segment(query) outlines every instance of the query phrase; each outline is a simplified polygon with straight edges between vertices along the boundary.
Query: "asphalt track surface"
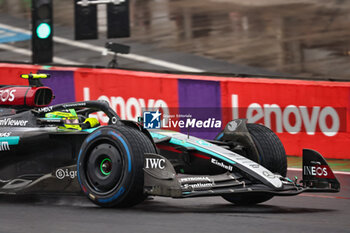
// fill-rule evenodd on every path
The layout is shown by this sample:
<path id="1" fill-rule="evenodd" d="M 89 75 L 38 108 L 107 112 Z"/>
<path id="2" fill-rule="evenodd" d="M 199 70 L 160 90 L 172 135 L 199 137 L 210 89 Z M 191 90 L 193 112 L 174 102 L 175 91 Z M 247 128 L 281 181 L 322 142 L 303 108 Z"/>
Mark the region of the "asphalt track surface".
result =
<path id="1" fill-rule="evenodd" d="M 185 199 L 175 199 L 156 197 L 150 199 L 139 205 L 129 209 L 107 209 L 98 207 L 91 203 L 84 197 L 53 196 L 27 197 L 15 197 L 1 196 L 0 201 L 0 231 L 5 233 L 20 232 L 26 233 L 31 232 L 85 232 L 153 232 L 184 232 L 188 233 L 195 232 L 293 232 L 350 232 L 350 175 L 337 174 L 342 186 L 342 191 L 334 194 L 322 193 L 307 193 L 292 197 L 276 197 L 269 201 L 255 206 L 235 206 L 218 197 L 212 197 Z M 297 175 L 297 172 L 290 172 L 289 177 Z"/>

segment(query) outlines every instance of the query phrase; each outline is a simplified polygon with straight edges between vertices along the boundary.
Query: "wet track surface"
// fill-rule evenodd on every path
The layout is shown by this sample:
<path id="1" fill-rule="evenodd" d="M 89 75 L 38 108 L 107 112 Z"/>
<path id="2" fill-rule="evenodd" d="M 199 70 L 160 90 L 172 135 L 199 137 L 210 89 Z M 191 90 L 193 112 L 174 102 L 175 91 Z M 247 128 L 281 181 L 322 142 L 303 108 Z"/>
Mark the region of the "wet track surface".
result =
<path id="1" fill-rule="evenodd" d="M 84 197 L 64 197 L 60 196 L 40 197 L 0 197 L 0 232 L 124 232 L 349 232 L 350 226 L 350 180 L 349 175 L 336 175 L 343 186 L 340 193 L 329 194 L 325 193 L 317 194 L 307 193 L 292 197 L 276 197 L 265 203 L 254 206 L 235 206 L 218 197 L 213 197 L 186 199 L 173 199 L 156 197 L 130 209 L 103 209 L 92 204 Z M 293 176 L 297 174 L 293 172 L 288 175 Z"/>

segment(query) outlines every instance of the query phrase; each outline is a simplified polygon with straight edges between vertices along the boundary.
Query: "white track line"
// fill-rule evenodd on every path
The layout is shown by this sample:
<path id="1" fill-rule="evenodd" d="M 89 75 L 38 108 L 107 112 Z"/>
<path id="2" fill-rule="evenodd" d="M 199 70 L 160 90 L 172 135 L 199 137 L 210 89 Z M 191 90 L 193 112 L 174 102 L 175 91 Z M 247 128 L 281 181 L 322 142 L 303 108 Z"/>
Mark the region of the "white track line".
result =
<path id="1" fill-rule="evenodd" d="M 31 56 L 32 52 L 31 50 L 20 48 L 6 44 L 0 44 L 0 49 L 11 51 L 11 52 L 20 54 L 28 56 Z M 73 61 L 57 57 L 53 57 L 53 61 L 54 63 L 58 63 L 70 65 L 82 65 L 82 63 L 80 63 Z"/>
<path id="2" fill-rule="evenodd" d="M 350 175 L 350 172 L 337 171 L 333 171 L 334 174 L 337 174 Z M 298 171 L 302 172 L 302 169 L 300 168 L 288 168 L 289 171 Z"/>
<path id="3" fill-rule="evenodd" d="M 151 58 L 145 56 L 134 54 L 120 54 L 117 56 L 132 60 L 150 64 L 175 70 L 187 72 L 204 72 L 205 70 L 195 68 L 178 64 Z M 54 36 L 53 39 L 55 42 L 77 47 L 88 50 L 97 52 L 101 53 L 106 50 L 105 49 L 104 47 L 94 45 L 86 43 L 65 38 L 61 37 Z M 0 27 L 17 32 L 23 33 L 29 35 L 31 35 L 31 31 L 29 30 L 24 29 L 0 23 Z"/>

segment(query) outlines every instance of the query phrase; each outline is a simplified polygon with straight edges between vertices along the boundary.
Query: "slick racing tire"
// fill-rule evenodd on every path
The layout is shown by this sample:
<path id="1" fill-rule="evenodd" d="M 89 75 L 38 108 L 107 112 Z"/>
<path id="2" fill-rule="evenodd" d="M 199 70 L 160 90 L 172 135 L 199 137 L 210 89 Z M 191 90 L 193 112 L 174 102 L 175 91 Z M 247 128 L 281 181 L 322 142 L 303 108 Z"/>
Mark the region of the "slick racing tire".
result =
<path id="1" fill-rule="evenodd" d="M 272 172 L 277 173 L 285 177 L 287 173 L 287 160 L 283 144 L 278 137 L 273 131 L 266 127 L 262 125 L 258 124 L 247 124 L 247 128 L 255 144 L 259 154 L 259 158 L 253 159 L 256 163 L 257 162 Z M 256 204 L 264 202 L 272 198 L 274 195 L 263 193 L 249 193 L 251 194 L 233 195 L 225 195 L 222 197 L 226 200 L 239 205 L 245 205 Z"/>
<path id="2" fill-rule="evenodd" d="M 276 134 L 266 126 L 258 124 L 247 124 L 248 131 L 252 137 L 255 144 L 258 150 L 259 154 L 259 163 L 266 168 L 272 172 L 277 173 L 284 177 L 286 176 L 287 172 L 287 159 L 284 147 L 282 143 Z"/>
<path id="3" fill-rule="evenodd" d="M 82 190 L 89 199 L 96 204 L 103 207 L 130 207 L 143 201 L 146 197 L 143 191 L 144 181 L 144 173 L 143 169 L 144 161 L 144 153 L 156 153 L 155 147 L 149 138 L 144 134 L 138 130 L 130 127 L 122 126 L 117 127 L 108 126 L 98 129 L 88 136 L 83 143 L 79 154 L 77 167 L 78 173 L 78 180 Z"/>

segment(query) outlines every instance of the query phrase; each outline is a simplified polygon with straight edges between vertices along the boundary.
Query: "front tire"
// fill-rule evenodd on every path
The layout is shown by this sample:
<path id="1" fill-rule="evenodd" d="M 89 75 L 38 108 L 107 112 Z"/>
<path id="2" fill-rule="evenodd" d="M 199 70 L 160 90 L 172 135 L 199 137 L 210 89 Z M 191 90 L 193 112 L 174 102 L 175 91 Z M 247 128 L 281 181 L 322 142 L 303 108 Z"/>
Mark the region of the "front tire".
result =
<path id="1" fill-rule="evenodd" d="M 272 172 L 277 173 L 285 177 L 287 173 L 287 160 L 283 144 L 278 137 L 273 131 L 266 127 L 262 125 L 258 124 L 246 124 L 247 128 L 250 134 L 259 153 L 259 157 L 254 159 L 247 157 L 260 164 Z M 237 205 L 249 205 L 261 203 L 270 200 L 273 196 L 272 194 L 264 193 L 247 193 L 234 195 L 230 194 L 221 196 L 226 200 Z"/>
<path id="2" fill-rule="evenodd" d="M 93 202 L 98 205 L 104 207 L 129 207 L 137 204 L 143 201 L 146 197 L 143 192 L 144 176 L 143 171 L 144 157 L 144 153 L 156 153 L 154 145 L 148 137 L 138 130 L 130 127 L 122 126 L 117 127 L 107 126 L 97 130 L 87 137 L 82 145 L 78 160 L 78 179 L 81 187 L 86 196 Z"/>
<path id="3" fill-rule="evenodd" d="M 285 177 L 287 173 L 287 159 L 284 147 L 282 143 L 276 134 L 272 130 L 265 126 L 260 124 L 247 124 L 248 131 L 252 137 L 255 144 L 258 150 L 259 154 L 259 164 L 260 164 L 272 172 L 277 173 Z"/>

